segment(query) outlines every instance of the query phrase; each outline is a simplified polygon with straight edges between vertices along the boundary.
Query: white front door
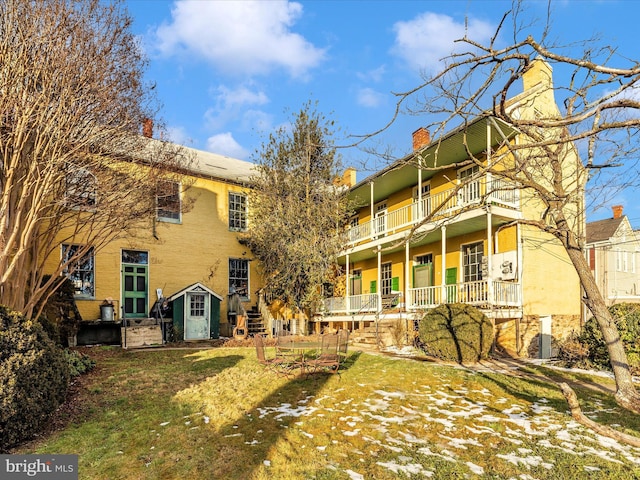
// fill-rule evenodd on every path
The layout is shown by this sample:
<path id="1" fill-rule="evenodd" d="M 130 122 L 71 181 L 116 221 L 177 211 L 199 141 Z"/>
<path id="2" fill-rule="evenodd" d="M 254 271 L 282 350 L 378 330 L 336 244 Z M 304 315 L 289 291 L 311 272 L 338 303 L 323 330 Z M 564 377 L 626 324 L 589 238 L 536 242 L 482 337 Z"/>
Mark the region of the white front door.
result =
<path id="1" fill-rule="evenodd" d="M 185 340 L 208 339 L 210 335 L 209 308 L 209 295 L 205 293 L 186 293 L 185 318 Z"/>

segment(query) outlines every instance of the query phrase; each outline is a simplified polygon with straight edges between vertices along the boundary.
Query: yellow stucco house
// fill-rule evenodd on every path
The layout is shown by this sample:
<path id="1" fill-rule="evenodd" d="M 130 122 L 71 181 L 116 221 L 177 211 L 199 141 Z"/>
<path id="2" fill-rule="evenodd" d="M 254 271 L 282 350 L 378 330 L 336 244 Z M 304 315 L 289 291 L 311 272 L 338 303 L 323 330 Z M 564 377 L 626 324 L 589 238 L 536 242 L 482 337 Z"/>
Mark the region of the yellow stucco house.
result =
<path id="1" fill-rule="evenodd" d="M 232 288 L 240 293 L 243 304 L 248 312 L 258 305 L 257 292 L 262 285 L 256 264 L 247 248 L 238 243 L 238 234 L 247 228 L 247 190 L 253 167 L 252 163 L 211 153 L 187 148 L 185 153 L 194 159 L 180 183 L 171 179 L 160 183 L 156 195 L 156 219 L 141 219 L 141 228 L 135 235 L 113 241 L 89 253 L 77 263 L 75 272 L 68 274 L 74 285 L 76 302 L 83 321 L 78 337 L 79 343 L 118 342 L 123 317 L 128 318 L 127 325 L 145 324 L 153 314 L 152 309 L 160 297 L 166 300 L 162 313 L 168 320 L 162 327 L 164 337 L 174 340 L 198 340 L 232 335 L 232 329 L 227 319 L 227 302 Z M 78 244 L 63 243 L 58 254 L 63 257 L 78 248 Z M 60 261 L 58 257 L 50 259 L 52 263 Z"/>
<path id="2" fill-rule="evenodd" d="M 484 171 L 476 164 L 455 167 L 469 158 L 465 142 L 473 155 L 486 163 L 504 139 L 514 142 L 520 141 L 519 134 L 513 127 L 492 117 L 476 119 L 432 142 L 425 128 L 413 133 L 413 151 L 407 156 L 356 184 L 350 191 L 350 197 L 360 206 L 346 233 L 346 244 L 339 260 L 346 278 L 344 295 L 326 299 L 324 315 L 316 320 L 335 328 L 344 327 L 353 329 L 355 339 L 373 329 L 378 334 L 412 326 L 425 310 L 441 304 L 461 302 L 478 306 L 494 322 L 497 345 L 521 355 L 547 357 L 551 352 L 551 341 L 580 328 L 581 309 L 580 286 L 577 276 L 561 245 L 551 235 L 518 221 L 528 218 L 540 218 L 543 208 L 535 196 L 503 178 Z M 557 110 L 553 97 L 550 66 L 538 61 L 524 76 L 524 92 L 510 101 L 511 108 L 519 108 L 523 116 L 541 109 Z M 567 172 L 581 175 L 579 160 L 574 150 L 566 156 Z"/>

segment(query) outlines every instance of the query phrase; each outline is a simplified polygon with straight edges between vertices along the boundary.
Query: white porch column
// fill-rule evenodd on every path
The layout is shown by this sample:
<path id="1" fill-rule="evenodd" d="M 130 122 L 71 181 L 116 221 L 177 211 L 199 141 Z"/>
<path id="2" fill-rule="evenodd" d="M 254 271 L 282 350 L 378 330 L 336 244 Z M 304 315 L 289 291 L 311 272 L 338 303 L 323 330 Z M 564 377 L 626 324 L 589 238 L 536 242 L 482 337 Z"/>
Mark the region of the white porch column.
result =
<path id="1" fill-rule="evenodd" d="M 345 300 L 347 312 L 348 314 L 351 310 L 350 291 L 350 257 L 348 253 L 346 255 L 346 270 L 345 268 L 346 275 L 346 279 L 345 292 L 346 296 Z"/>
<path id="2" fill-rule="evenodd" d="M 376 229 L 375 223 L 374 196 L 374 182 L 371 182 L 370 185 L 370 237 L 373 239 L 375 236 L 375 231 Z"/>
<path id="3" fill-rule="evenodd" d="M 487 250 L 488 254 L 487 263 L 487 294 L 488 298 L 487 299 L 489 305 L 492 309 L 494 300 L 492 266 L 493 248 L 492 219 L 491 206 L 487 204 Z"/>
<path id="4" fill-rule="evenodd" d="M 444 224 L 441 228 L 441 290 L 441 303 L 446 303 L 447 298 L 446 275 L 446 227 Z"/>
<path id="5" fill-rule="evenodd" d="M 382 304 L 381 281 L 381 256 L 382 258 L 381 246 L 377 246 L 377 271 L 376 290 L 378 302 L 377 308 L 379 312 L 381 310 Z"/>
<path id="6" fill-rule="evenodd" d="M 415 221 L 415 222 L 420 221 L 423 219 L 425 213 L 422 207 L 422 171 L 421 167 L 422 161 L 422 157 L 419 156 L 418 179 L 418 186 L 417 190 L 418 196 L 418 203 L 417 207 L 415 211 L 416 211 L 417 219 L 411 219 Z"/>
<path id="7" fill-rule="evenodd" d="M 407 238 L 405 245 L 405 268 L 404 291 L 403 295 L 405 296 L 403 300 L 405 305 L 405 311 L 409 307 L 410 303 L 409 291 L 410 281 L 410 247 L 409 238 Z"/>

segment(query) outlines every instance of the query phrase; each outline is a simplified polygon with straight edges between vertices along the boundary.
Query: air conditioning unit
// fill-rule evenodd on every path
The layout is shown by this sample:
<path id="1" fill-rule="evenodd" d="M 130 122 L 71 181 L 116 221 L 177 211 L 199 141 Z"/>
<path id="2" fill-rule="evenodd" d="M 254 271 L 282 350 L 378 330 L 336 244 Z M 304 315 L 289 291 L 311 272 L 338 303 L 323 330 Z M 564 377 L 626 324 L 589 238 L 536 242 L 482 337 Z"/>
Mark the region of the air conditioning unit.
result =
<path id="1" fill-rule="evenodd" d="M 496 254 L 493 255 L 492 262 L 492 276 L 494 280 L 500 280 L 504 281 L 517 279 L 517 251 L 512 251 Z"/>
<path id="2" fill-rule="evenodd" d="M 482 278 L 487 278 L 489 274 L 488 265 L 488 257 L 483 256 L 481 260 L 481 266 Z"/>

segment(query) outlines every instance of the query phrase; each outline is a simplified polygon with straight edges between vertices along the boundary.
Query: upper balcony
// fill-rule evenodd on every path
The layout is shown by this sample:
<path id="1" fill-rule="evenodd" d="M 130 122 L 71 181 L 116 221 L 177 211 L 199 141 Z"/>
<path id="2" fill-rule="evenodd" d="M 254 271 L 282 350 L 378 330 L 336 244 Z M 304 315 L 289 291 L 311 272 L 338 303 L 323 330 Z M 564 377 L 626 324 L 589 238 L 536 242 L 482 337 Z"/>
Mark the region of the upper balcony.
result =
<path id="1" fill-rule="evenodd" d="M 487 205 L 495 205 L 516 211 L 520 210 L 520 192 L 515 183 L 501 178 L 493 178 L 488 175 L 484 177 L 447 190 L 432 194 L 403 207 L 380 214 L 365 222 L 349 227 L 346 232 L 346 247 L 352 247 L 363 242 L 368 242 L 406 230 L 422 224 L 428 225 L 437 222 L 442 223 L 443 219 L 452 222 L 457 220 L 459 214 Z"/>

